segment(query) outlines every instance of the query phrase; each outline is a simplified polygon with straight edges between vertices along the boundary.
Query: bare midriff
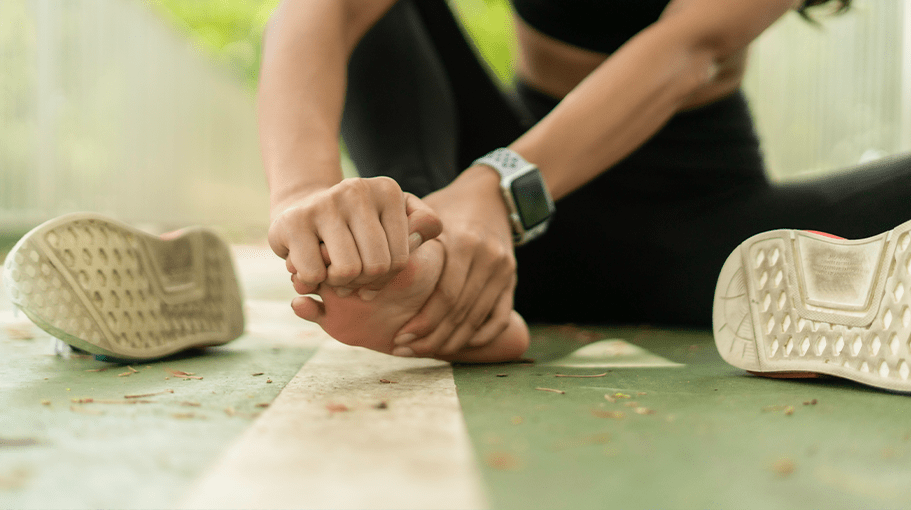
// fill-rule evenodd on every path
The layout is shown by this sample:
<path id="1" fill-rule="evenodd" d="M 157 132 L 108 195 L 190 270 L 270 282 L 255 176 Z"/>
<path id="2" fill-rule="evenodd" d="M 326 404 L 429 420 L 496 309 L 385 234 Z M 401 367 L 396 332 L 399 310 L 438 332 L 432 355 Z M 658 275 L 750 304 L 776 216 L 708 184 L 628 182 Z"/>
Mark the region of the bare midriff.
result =
<path id="1" fill-rule="evenodd" d="M 517 37 L 519 48 L 517 71 L 519 78 L 530 87 L 556 98 L 563 98 L 603 62 L 609 55 L 569 44 L 539 32 L 517 16 L 514 16 Z M 680 109 L 685 110 L 704 105 L 729 95 L 739 88 L 745 71 L 747 51 L 743 51 L 719 64 L 713 80 L 694 93 Z"/>

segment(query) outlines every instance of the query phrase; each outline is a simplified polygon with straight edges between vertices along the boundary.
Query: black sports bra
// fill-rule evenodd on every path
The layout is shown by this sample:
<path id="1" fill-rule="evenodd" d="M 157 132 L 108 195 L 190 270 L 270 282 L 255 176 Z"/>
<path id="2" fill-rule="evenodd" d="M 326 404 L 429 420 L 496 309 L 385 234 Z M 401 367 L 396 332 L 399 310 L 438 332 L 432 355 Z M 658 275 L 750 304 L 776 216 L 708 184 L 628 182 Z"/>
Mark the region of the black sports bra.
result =
<path id="1" fill-rule="evenodd" d="M 670 0 L 512 0 L 514 9 L 523 20 L 538 31 L 565 42 L 591 50 L 611 54 L 641 30 L 658 20 Z"/>

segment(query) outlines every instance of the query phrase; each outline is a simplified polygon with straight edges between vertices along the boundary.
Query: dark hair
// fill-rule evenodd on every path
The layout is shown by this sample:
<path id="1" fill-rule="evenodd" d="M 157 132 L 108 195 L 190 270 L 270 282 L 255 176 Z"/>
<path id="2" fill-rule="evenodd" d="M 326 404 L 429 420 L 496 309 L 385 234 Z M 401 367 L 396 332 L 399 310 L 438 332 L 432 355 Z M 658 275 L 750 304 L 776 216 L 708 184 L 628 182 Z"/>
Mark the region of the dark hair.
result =
<path id="1" fill-rule="evenodd" d="M 804 18 L 812 21 L 807 11 L 810 8 L 823 5 L 828 3 L 832 0 L 804 0 L 800 7 L 797 8 L 797 12 Z M 850 6 L 852 0 L 834 0 L 834 4 L 838 6 L 832 11 L 835 13 L 841 13 L 847 10 Z"/>

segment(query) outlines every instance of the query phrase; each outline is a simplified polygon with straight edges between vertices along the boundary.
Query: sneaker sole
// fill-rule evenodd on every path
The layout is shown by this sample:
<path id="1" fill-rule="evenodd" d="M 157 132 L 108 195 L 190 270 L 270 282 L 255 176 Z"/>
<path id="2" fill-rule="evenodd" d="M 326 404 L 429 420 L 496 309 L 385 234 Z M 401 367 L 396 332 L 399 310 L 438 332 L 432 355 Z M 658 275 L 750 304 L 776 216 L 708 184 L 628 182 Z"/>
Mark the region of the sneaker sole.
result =
<path id="1" fill-rule="evenodd" d="M 730 254 L 720 273 L 713 304 L 713 329 L 716 346 L 723 359 L 733 366 L 765 375 L 804 376 L 815 373 L 841 377 L 879 388 L 911 393 L 911 249 L 911 221 L 891 231 L 863 240 L 844 240 L 808 232 L 788 230 L 769 231 L 749 238 Z"/>
<path id="2" fill-rule="evenodd" d="M 4 282 L 11 300 L 39 327 L 70 345 L 94 354 L 125 360 L 161 358 L 189 348 L 222 345 L 240 336 L 244 328 L 241 296 L 228 245 L 211 229 L 195 227 L 182 231 L 172 239 L 164 240 L 100 215 L 77 212 L 51 220 L 33 229 L 20 240 L 6 258 Z"/>

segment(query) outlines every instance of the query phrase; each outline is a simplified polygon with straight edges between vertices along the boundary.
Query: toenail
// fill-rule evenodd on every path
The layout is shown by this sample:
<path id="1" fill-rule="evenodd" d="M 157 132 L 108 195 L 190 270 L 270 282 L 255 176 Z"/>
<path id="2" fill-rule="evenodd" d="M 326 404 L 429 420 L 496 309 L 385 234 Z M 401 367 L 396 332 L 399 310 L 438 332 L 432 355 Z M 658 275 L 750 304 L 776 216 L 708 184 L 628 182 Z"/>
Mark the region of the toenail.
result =
<path id="1" fill-rule="evenodd" d="M 409 343 L 415 339 L 417 335 L 410 333 L 400 335 L 393 340 L 396 345 L 401 345 Z"/>
<path id="2" fill-rule="evenodd" d="M 392 351 L 392 355 L 402 357 L 414 357 L 415 353 L 411 348 L 407 347 L 400 347 L 402 346 L 396 348 Z"/>

